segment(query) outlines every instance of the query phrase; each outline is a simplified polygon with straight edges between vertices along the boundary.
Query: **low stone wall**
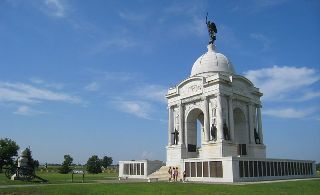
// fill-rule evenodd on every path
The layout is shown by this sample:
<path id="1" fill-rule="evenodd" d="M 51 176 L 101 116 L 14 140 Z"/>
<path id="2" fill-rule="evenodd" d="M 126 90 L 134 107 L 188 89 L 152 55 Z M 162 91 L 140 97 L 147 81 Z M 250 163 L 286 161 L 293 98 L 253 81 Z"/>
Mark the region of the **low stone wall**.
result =
<path id="1" fill-rule="evenodd" d="M 251 181 L 274 180 L 284 179 L 305 178 L 314 177 L 316 176 L 315 165 L 315 161 L 301 160 L 275 159 L 256 158 L 240 157 L 223 157 L 221 158 L 199 159 L 186 159 L 182 161 L 183 170 L 181 172 L 182 175 L 185 170 L 186 180 L 189 181 L 212 182 L 244 182 Z"/>
<path id="2" fill-rule="evenodd" d="M 285 179 L 304 178 L 312 177 L 316 176 L 315 171 L 315 161 L 301 160 L 275 159 L 250 159 L 240 158 L 235 161 L 235 168 L 238 168 L 236 176 L 239 177 L 235 177 L 236 181 L 249 181 L 272 180 Z"/>
<path id="3" fill-rule="evenodd" d="M 147 176 L 159 169 L 163 164 L 163 162 L 162 161 L 154 160 L 156 161 L 144 160 L 139 160 L 135 161 L 119 161 L 119 178 L 125 178 L 125 179 L 129 178 L 140 179 L 147 179 Z"/>

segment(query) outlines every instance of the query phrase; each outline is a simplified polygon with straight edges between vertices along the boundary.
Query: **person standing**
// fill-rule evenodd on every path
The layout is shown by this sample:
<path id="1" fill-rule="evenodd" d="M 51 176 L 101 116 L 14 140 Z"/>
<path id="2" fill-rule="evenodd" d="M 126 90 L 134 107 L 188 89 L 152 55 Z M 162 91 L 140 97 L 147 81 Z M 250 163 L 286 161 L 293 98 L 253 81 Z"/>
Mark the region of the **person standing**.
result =
<path id="1" fill-rule="evenodd" d="M 178 173 L 179 175 L 178 171 L 178 167 L 176 167 L 174 177 L 175 177 L 175 181 L 177 181 L 178 177 Z"/>
<path id="2" fill-rule="evenodd" d="M 172 172 L 172 181 L 175 181 L 175 167 L 173 167 Z"/>
<path id="3" fill-rule="evenodd" d="M 170 166 L 168 171 L 169 177 L 169 183 L 171 181 L 172 177 L 172 170 Z"/>

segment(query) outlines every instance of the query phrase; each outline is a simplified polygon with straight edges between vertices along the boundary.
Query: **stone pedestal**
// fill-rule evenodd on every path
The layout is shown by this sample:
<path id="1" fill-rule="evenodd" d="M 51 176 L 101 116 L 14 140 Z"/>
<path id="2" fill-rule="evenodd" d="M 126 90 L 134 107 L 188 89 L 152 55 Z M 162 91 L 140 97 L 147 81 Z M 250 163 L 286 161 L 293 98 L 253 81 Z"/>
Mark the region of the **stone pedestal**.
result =
<path id="1" fill-rule="evenodd" d="M 167 151 L 167 159 L 166 164 L 167 166 L 171 166 L 180 165 L 182 159 L 185 159 L 186 157 L 187 150 L 185 146 L 183 145 L 171 145 L 173 146 L 168 146 L 166 147 Z"/>

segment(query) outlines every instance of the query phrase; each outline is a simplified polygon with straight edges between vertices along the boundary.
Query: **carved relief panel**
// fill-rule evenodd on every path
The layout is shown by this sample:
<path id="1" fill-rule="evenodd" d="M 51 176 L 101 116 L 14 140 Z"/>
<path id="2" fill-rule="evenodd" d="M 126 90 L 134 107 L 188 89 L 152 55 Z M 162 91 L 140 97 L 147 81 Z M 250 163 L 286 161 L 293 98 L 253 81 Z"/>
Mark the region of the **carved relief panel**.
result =
<path id="1" fill-rule="evenodd" d="M 204 107 L 204 101 L 202 100 L 199 101 L 191 102 L 185 104 L 185 117 L 187 117 L 189 112 L 193 109 L 196 108 L 200 108 L 201 110 L 205 110 L 203 109 Z"/>
<path id="2" fill-rule="evenodd" d="M 203 85 L 202 80 L 196 80 L 188 82 L 187 82 L 179 87 L 179 93 L 182 99 L 183 98 L 193 96 L 199 94 L 201 94 L 203 91 Z"/>

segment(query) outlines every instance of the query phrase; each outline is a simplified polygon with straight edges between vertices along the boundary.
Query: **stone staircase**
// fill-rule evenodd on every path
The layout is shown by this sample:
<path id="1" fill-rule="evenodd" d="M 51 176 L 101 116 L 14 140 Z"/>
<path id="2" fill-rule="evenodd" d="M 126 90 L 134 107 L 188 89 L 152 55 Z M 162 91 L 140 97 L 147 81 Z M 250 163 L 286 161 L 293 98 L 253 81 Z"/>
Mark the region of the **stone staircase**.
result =
<path id="1" fill-rule="evenodd" d="M 168 171 L 170 166 L 163 166 L 155 172 L 149 175 L 148 178 L 150 180 L 167 181 L 169 181 L 169 176 Z M 180 179 L 182 179 L 181 171 L 180 166 L 176 166 L 174 167 L 178 167 L 179 172 L 178 179 L 176 180 L 180 181 Z"/>

